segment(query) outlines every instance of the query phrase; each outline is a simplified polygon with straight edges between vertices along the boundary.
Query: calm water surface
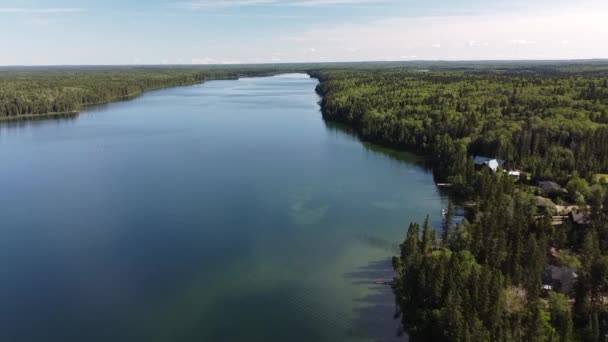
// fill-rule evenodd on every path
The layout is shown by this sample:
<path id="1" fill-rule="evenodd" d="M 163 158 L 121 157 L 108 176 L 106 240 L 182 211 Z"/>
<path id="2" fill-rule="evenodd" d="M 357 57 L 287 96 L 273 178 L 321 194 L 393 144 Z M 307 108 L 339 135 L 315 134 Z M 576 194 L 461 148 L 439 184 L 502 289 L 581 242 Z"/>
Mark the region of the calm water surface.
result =
<path id="1" fill-rule="evenodd" d="M 151 92 L 135 100 L 93 108 L 73 119 L 0 125 L 0 341 L 395 341 L 398 324 L 393 318 L 394 308 L 391 290 L 373 281 L 391 278 L 390 259 L 410 220 L 422 221 L 428 213 L 436 222 L 445 199 L 440 196 L 429 172 L 402 154 L 389 154 L 366 146 L 349 134 L 322 121 L 314 89 L 317 82 L 304 74 L 210 82 L 206 84 Z"/>

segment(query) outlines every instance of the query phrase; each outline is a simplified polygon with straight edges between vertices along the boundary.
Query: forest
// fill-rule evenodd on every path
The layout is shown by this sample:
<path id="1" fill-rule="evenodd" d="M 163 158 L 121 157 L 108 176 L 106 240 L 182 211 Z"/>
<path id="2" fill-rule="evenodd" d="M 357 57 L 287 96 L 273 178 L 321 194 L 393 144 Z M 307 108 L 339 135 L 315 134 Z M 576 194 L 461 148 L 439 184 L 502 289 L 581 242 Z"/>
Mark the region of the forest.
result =
<path id="1" fill-rule="evenodd" d="M 443 182 L 449 177 L 464 176 L 465 158 L 472 155 L 498 157 L 525 169 L 537 179 L 552 179 L 565 182 L 574 172 L 584 178 L 608 169 L 608 73 L 604 70 L 592 73 L 558 72 L 548 73 L 478 71 L 474 72 L 358 71 L 322 71 L 315 75 L 321 80 L 317 90 L 323 97 L 322 107 L 324 118 L 354 126 L 364 139 L 402 149 L 407 149 L 430 156 L 437 167 L 437 176 Z M 453 179 L 457 184 L 465 181 Z"/>
<path id="2" fill-rule="evenodd" d="M 461 223 L 455 225 L 453 204 L 446 210 L 442 227 L 436 230 L 429 222 L 410 224 L 398 256 L 393 257 L 394 279 L 392 284 L 402 324 L 413 340 L 432 341 L 606 341 L 608 333 L 608 187 L 605 175 L 608 170 L 608 75 L 606 68 L 529 66 L 502 68 L 399 70 L 323 70 L 312 74 L 321 80 L 316 90 L 322 97 L 322 113 L 326 120 L 341 122 L 353 127 L 363 139 L 427 156 L 438 181 L 449 184 L 454 198 L 467 204 L 467 216 Z M 474 156 L 494 158 L 505 163 L 497 170 L 475 164 Z M 543 189 L 541 184 L 551 184 L 550 190 Z"/>
<path id="3" fill-rule="evenodd" d="M 52 67 L 50 68 L 22 68 L 18 69 L 8 68 L 0 69 L 0 121 L 52 116 L 54 114 L 63 114 L 76 113 L 82 110 L 88 105 L 105 103 L 132 98 L 149 90 L 200 83 L 213 79 L 232 79 L 240 77 L 265 75 L 275 73 L 271 70 L 264 68 L 242 68 L 238 69 L 220 68 L 172 67 Z"/>

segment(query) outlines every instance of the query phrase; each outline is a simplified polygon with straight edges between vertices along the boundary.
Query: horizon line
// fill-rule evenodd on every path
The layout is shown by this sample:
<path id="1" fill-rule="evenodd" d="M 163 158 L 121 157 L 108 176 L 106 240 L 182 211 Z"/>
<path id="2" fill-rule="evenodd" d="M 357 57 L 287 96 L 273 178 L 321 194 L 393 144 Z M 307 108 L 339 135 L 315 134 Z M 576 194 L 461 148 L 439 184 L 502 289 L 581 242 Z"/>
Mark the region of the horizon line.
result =
<path id="1" fill-rule="evenodd" d="M 608 62 L 608 57 L 597 57 L 595 58 L 582 58 L 564 59 L 560 58 L 552 59 L 536 59 L 532 58 L 528 59 L 423 59 L 401 60 L 371 60 L 349 61 L 321 61 L 317 62 L 313 61 L 299 62 L 283 62 L 279 61 L 271 62 L 231 63 L 223 63 L 195 64 L 191 63 L 171 64 L 156 64 L 152 63 L 148 64 L 21 64 L 16 64 L 0 65 L 0 68 L 29 67 L 126 67 L 146 67 L 150 66 L 159 67 L 173 67 L 177 66 L 182 67 L 192 67 L 219 66 L 223 67 L 238 66 L 265 65 L 318 64 L 346 64 L 369 63 L 444 63 L 489 62 L 551 62 L 602 61 Z"/>

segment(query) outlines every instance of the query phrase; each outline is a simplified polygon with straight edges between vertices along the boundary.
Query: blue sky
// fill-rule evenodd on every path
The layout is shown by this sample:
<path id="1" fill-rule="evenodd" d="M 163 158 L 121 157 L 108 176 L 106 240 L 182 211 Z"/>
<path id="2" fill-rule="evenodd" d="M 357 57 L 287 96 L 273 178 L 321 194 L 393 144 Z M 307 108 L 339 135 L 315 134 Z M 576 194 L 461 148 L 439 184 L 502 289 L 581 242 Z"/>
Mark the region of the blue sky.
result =
<path id="1" fill-rule="evenodd" d="M 197 64 L 395 60 L 545 59 L 608 58 L 608 0 L 427 0 L 423 1 L 403 0 L 154 0 L 143 1 L 0 0 L 0 65 L 99 64 Z"/>

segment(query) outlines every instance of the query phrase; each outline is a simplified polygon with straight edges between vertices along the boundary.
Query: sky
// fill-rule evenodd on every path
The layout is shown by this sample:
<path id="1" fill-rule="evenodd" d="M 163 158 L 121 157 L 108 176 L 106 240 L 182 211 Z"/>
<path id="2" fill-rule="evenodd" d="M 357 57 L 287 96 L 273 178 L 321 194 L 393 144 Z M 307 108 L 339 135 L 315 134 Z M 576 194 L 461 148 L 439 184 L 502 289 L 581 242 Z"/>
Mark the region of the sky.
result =
<path id="1" fill-rule="evenodd" d="M 213 64 L 362 61 L 572 59 L 608 58 L 608 0 L 145 0 L 109 0 L 101 1 L 79 0 L 0 0 L 0 65 L 100 65 L 129 64 Z"/>

